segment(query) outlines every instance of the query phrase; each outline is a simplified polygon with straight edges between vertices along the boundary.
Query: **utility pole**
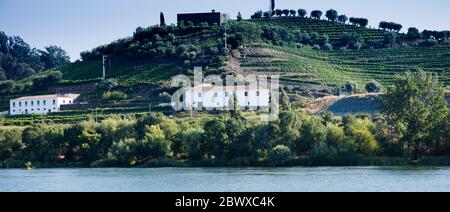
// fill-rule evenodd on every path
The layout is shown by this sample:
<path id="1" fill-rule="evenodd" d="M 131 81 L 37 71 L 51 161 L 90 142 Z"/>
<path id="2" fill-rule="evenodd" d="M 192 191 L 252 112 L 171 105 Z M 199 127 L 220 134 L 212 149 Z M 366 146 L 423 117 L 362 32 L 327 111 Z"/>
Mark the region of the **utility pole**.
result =
<path id="1" fill-rule="evenodd" d="M 104 83 L 106 80 L 106 60 L 107 56 L 105 55 L 103 55 L 103 61 L 102 59 L 103 69 L 103 73 L 102 77 L 103 75 L 102 80 Z"/>
<path id="2" fill-rule="evenodd" d="M 224 48 L 227 49 L 227 36 L 228 38 L 227 31 L 227 26 L 223 27 L 225 28 L 224 39 L 224 46 L 225 44 Z"/>

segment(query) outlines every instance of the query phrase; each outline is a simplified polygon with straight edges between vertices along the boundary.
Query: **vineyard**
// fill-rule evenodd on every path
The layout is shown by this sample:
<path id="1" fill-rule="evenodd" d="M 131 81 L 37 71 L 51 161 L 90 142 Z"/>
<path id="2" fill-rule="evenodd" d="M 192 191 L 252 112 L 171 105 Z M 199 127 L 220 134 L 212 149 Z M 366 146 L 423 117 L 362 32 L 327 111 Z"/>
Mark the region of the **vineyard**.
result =
<path id="1" fill-rule="evenodd" d="M 351 25 L 332 22 L 324 20 L 318 20 L 306 18 L 290 17 L 285 17 L 281 18 L 266 19 L 256 20 L 252 21 L 262 26 L 280 26 L 289 28 L 291 30 L 298 30 L 309 33 L 316 32 L 322 35 L 328 35 L 331 41 L 335 41 L 341 38 L 342 34 L 346 32 L 354 32 L 360 35 L 365 41 L 372 40 L 382 40 L 385 32 L 381 30 L 377 29 L 368 28 Z"/>
<path id="2" fill-rule="evenodd" d="M 341 86 L 348 81 L 355 81 L 361 87 L 371 80 L 376 80 L 386 85 L 392 83 L 395 75 L 409 70 L 414 71 L 420 68 L 426 71 L 437 74 L 445 85 L 450 85 L 450 46 L 439 46 L 430 48 L 422 47 L 413 47 L 391 48 L 368 50 L 336 50 L 332 51 L 324 50 L 316 50 L 307 47 L 298 49 L 298 48 L 285 47 L 261 44 L 251 46 L 252 49 L 249 54 L 244 57 L 240 58 L 241 67 L 245 70 L 261 72 L 280 73 L 282 80 L 310 84 L 316 84 L 332 86 Z"/>

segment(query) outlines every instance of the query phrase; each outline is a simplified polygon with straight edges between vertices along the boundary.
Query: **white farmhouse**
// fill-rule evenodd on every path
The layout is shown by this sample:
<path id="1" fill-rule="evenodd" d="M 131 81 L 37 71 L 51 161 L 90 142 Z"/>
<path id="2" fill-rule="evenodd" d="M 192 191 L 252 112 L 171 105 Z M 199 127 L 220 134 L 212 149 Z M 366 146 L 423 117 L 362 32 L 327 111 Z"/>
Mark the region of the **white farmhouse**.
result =
<path id="1" fill-rule="evenodd" d="M 230 103 L 234 102 L 235 95 L 241 109 L 250 109 L 254 110 L 259 109 L 265 109 L 270 107 L 270 93 L 269 89 L 265 88 L 260 88 L 257 86 L 220 86 L 208 85 L 204 84 L 195 87 L 186 89 L 184 93 L 184 103 L 186 108 L 191 108 L 199 110 L 205 109 L 222 109 L 230 107 Z"/>
<path id="2" fill-rule="evenodd" d="M 45 115 L 52 112 L 56 112 L 60 110 L 62 104 L 63 105 L 73 104 L 75 100 L 79 95 L 77 94 L 69 94 L 65 95 L 59 94 L 52 95 L 28 96 L 10 100 L 10 115 L 36 114 L 43 114 Z"/>

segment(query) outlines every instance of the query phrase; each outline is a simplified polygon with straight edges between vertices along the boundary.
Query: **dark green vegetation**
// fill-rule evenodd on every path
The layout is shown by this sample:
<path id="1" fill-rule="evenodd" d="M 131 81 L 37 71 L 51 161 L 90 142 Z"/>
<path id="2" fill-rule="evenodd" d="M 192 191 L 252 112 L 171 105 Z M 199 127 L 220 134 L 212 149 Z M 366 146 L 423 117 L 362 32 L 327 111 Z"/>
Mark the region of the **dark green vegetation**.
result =
<path id="1" fill-rule="evenodd" d="M 44 51 L 32 48 L 21 38 L 17 36 L 8 36 L 3 32 L 0 31 L 0 82 L 6 80 L 15 80 L 23 78 L 47 69 L 59 66 L 70 62 L 70 58 L 68 57 L 66 52 L 59 47 L 55 46 L 47 46 Z"/>
<path id="2" fill-rule="evenodd" d="M 203 166 L 243 166 L 330 165 L 403 165 L 408 157 L 420 164 L 433 164 L 433 160 L 428 157 L 424 163 L 419 161 L 419 155 L 434 156 L 444 156 L 450 154 L 450 117 L 443 91 L 437 79 L 422 72 L 415 74 L 409 73 L 398 77 L 393 87 L 389 87 L 387 95 L 383 99 L 383 108 L 388 114 L 387 118 L 370 119 L 364 116 L 346 116 L 339 118 L 330 113 L 326 113 L 321 117 L 314 117 L 293 109 L 283 91 L 282 109 L 278 121 L 264 122 L 254 119 L 247 119 L 244 114 L 238 111 L 224 112 L 216 116 L 201 116 L 194 119 L 171 119 L 159 113 L 110 117 L 102 121 L 92 120 L 70 125 L 56 125 L 38 124 L 26 127 L 0 127 L 0 160 L 3 167 L 22 167 L 32 164 L 39 167 L 54 166 L 82 166 L 103 167 L 118 166 L 122 167 L 147 166 L 180 166 L 184 165 Z"/>

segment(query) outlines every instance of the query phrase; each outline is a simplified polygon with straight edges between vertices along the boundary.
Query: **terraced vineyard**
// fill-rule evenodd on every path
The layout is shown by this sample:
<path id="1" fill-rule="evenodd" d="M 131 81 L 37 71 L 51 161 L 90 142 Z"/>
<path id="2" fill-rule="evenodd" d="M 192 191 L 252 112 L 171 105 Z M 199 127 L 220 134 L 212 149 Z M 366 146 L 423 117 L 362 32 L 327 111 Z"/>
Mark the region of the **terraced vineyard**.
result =
<path id="1" fill-rule="evenodd" d="M 382 40 L 385 32 L 381 30 L 361 27 L 352 25 L 343 24 L 322 20 L 318 20 L 306 18 L 288 17 L 281 18 L 266 19 L 256 20 L 251 20 L 255 23 L 259 24 L 263 26 L 283 26 L 288 28 L 292 30 L 299 30 L 310 33 L 315 32 L 328 35 L 331 41 L 335 41 L 341 38 L 342 34 L 345 32 L 354 32 L 359 34 L 365 40 Z"/>
<path id="2" fill-rule="evenodd" d="M 420 68 L 433 73 L 437 74 L 445 85 L 450 85 L 450 46 L 439 46 L 430 48 L 420 47 L 412 47 L 392 48 L 372 50 L 339 50 L 333 51 L 319 50 L 315 50 L 305 47 L 300 49 L 288 47 L 284 47 L 258 44 L 251 46 L 249 53 L 240 59 L 242 70 L 271 73 L 281 73 L 281 80 L 310 84 L 317 84 L 333 86 L 341 86 L 349 80 L 355 81 L 362 87 L 369 81 L 374 79 L 386 85 L 392 83 L 395 75 L 408 70 L 414 71 Z"/>
<path id="3" fill-rule="evenodd" d="M 146 85 L 157 86 L 161 85 L 175 75 L 179 74 L 183 71 L 182 67 L 176 65 L 176 64 L 168 62 L 142 61 L 124 61 L 118 64 L 114 64 L 109 68 L 107 70 L 107 78 L 115 78 L 121 87 L 131 87 L 139 85 Z M 52 71 L 60 71 L 63 75 L 63 79 L 60 83 L 65 84 L 84 83 L 94 81 L 100 81 L 102 74 L 102 66 L 101 61 L 94 61 L 78 62 L 70 64 L 41 73 L 39 74 L 45 74 Z M 28 78 L 21 81 L 24 82 L 31 80 L 31 78 Z"/>

